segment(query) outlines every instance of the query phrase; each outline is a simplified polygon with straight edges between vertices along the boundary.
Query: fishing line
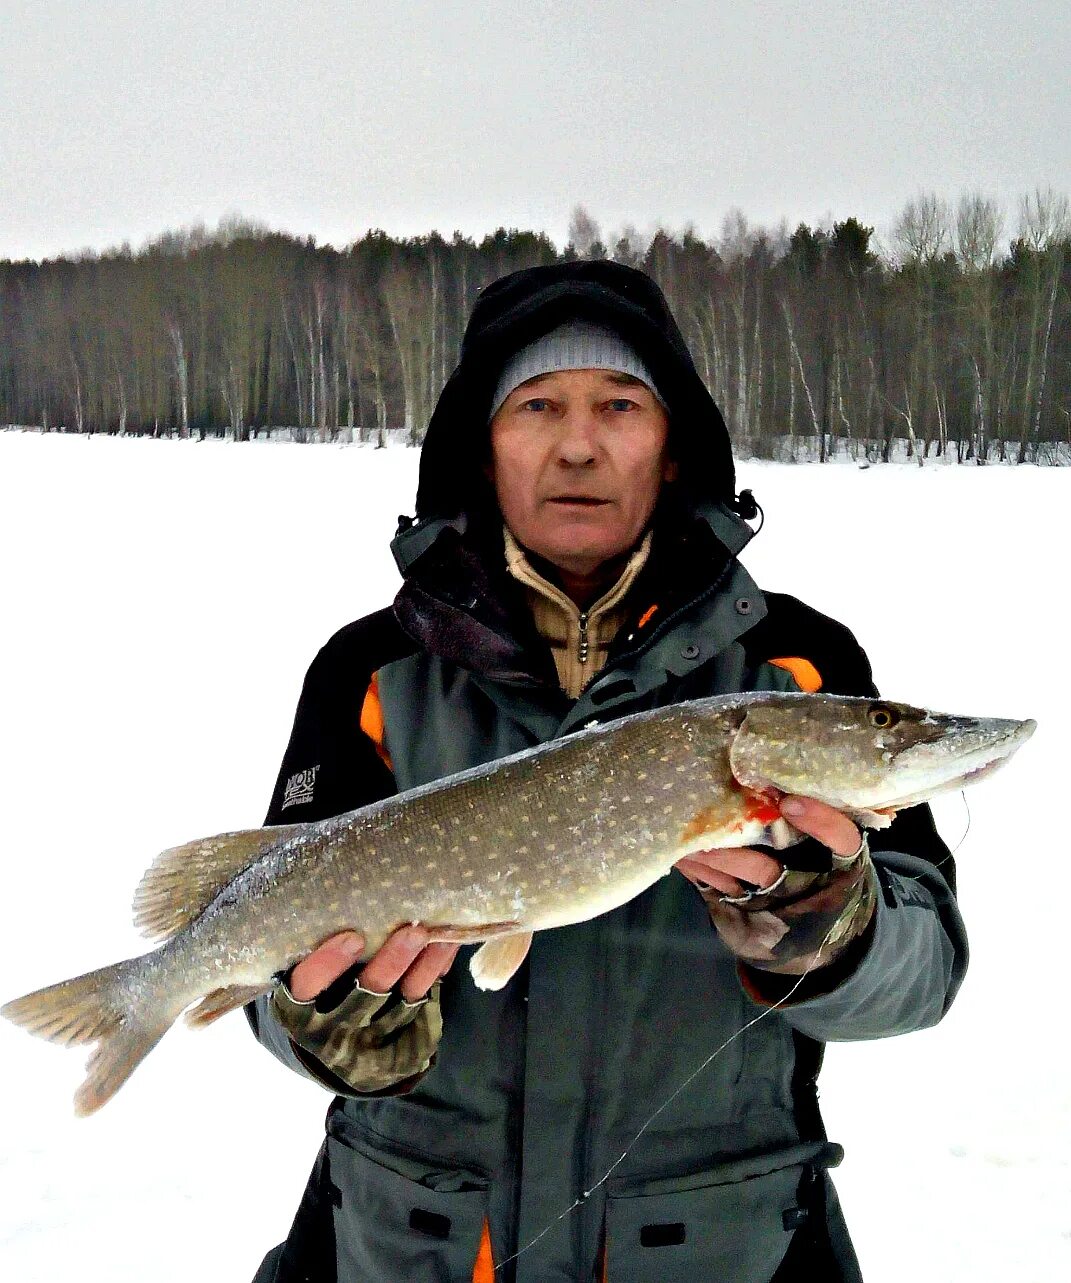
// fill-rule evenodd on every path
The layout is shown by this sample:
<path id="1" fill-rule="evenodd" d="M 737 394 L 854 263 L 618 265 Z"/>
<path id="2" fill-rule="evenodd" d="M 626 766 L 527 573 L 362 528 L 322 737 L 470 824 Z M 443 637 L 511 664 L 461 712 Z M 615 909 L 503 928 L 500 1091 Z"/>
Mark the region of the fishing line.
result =
<path id="1" fill-rule="evenodd" d="M 936 861 L 928 861 L 943 874 L 943 867 L 949 863 L 959 851 L 965 842 L 970 832 L 972 819 L 969 804 L 965 791 L 961 789 L 959 795 L 964 805 L 967 820 L 965 829 L 954 846 L 950 848 L 947 855 Z M 917 883 L 922 881 L 921 875 L 913 875 L 898 871 L 898 876 L 907 880 Z"/>
<path id="2" fill-rule="evenodd" d="M 953 854 L 957 853 L 969 834 L 971 826 L 971 814 L 968 801 L 965 792 L 961 790 L 960 795 L 966 811 L 967 822 L 966 827 L 961 837 L 952 851 Z"/>
<path id="3" fill-rule="evenodd" d="M 652 1124 L 720 1054 L 741 1036 L 790 1000 L 810 973 L 820 965 L 823 952 L 839 925 L 835 922 L 818 947 L 813 960 L 792 986 L 788 992 L 738 1029 L 718 1047 L 679 1084 L 670 1095 L 645 1121 L 621 1153 L 598 1180 L 577 1198 L 532 1239 L 495 1267 L 495 1274 L 531 1249 L 560 1222 L 584 1204 L 593 1193 L 605 1184 Z"/>

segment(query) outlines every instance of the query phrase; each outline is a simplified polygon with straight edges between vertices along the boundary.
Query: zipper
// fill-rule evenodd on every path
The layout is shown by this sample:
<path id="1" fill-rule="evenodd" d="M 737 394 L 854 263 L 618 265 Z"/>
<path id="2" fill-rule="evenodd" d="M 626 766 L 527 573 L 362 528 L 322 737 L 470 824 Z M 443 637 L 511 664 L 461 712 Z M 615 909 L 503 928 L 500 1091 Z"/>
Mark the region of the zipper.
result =
<path id="1" fill-rule="evenodd" d="M 588 611 L 580 613 L 578 620 L 578 636 L 577 655 L 578 661 L 582 666 L 587 664 L 589 656 Z"/>
<path id="2" fill-rule="evenodd" d="M 642 654 L 670 630 L 683 615 L 719 592 L 730 575 L 737 561 L 736 557 L 732 556 L 712 583 L 664 617 L 660 623 L 656 625 L 640 643 L 608 657 L 607 665 L 597 676 L 602 677 L 611 666 L 616 667 L 626 660 L 631 660 Z M 635 635 L 635 629 L 630 637 Z"/>
<path id="3" fill-rule="evenodd" d="M 673 627 L 680 617 L 719 592 L 738 563 L 736 557 L 731 557 L 713 582 L 693 597 L 680 605 L 653 627 L 640 643 L 615 654 L 611 652 L 602 670 L 591 677 L 582 688 L 581 695 L 585 695 L 592 685 L 626 662 L 634 660 L 650 648 Z M 629 637 L 635 636 L 635 630 Z"/>

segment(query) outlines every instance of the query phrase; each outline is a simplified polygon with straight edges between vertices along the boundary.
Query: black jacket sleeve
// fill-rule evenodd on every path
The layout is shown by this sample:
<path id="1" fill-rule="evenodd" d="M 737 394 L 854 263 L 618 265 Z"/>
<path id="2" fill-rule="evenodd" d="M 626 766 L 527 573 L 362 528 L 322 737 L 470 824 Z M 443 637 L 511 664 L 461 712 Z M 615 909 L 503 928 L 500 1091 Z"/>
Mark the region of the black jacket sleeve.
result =
<path id="1" fill-rule="evenodd" d="M 412 649 L 389 611 L 383 611 L 343 628 L 318 653 L 306 675 L 293 726 L 265 820 L 266 825 L 316 821 L 367 805 L 397 791 L 392 774 L 380 757 L 374 744 L 360 728 L 361 711 L 375 670 Z"/>
<path id="2" fill-rule="evenodd" d="M 359 722 L 372 677 L 380 667 L 412 651 L 412 645 L 387 609 L 347 626 L 331 638 L 314 659 L 306 675 L 293 726 L 265 820 L 266 825 L 314 822 L 364 806 L 396 792 L 395 778 Z M 313 1057 L 300 1055 L 288 1034 L 271 1013 L 269 996 L 263 996 L 245 1009 L 255 1036 L 289 1068 L 330 1086 L 329 1075 L 316 1073 Z"/>

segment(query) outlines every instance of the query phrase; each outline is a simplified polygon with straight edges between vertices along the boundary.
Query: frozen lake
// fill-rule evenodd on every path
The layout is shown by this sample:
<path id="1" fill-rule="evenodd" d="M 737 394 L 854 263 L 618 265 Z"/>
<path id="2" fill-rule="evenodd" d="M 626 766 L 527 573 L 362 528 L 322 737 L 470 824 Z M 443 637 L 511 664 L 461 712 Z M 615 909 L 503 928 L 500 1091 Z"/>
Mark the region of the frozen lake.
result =
<path id="1" fill-rule="evenodd" d="M 0 564 L 4 879 L 0 908 L 4 999 L 144 949 L 129 920 L 132 889 L 157 851 L 199 835 L 261 823 L 307 662 L 335 628 L 391 599 L 397 579 L 386 544 L 415 491 L 416 455 L 408 450 L 180 443 L 0 433 Z M 1046 1283 L 1071 1276 L 1071 1087 L 1063 993 L 1066 841 L 1060 799 L 1067 787 L 1071 695 L 1058 670 L 1067 649 L 1071 474 L 1067 469 L 746 465 L 739 472 L 766 508 L 766 526 L 743 559 L 763 587 L 791 592 L 848 623 L 867 649 L 885 695 L 954 712 L 1039 718 L 1039 731 L 1011 768 L 969 793 L 970 831 L 957 853 L 962 903 L 972 941 L 972 967 L 957 1004 L 940 1028 L 897 1040 L 831 1047 L 822 1081 L 828 1132 L 849 1150 L 837 1181 L 869 1283 L 977 1283 L 982 1280 Z M 178 1025 L 107 1109 L 83 1122 L 70 1112 L 84 1057 L 0 1026 L 4 1087 L 0 1109 L 0 1272 L 17 1283 L 247 1281 L 264 1251 L 286 1233 L 319 1142 L 327 1096 L 277 1065 L 234 1016 L 197 1035 Z M 968 825 L 958 796 L 936 807 L 943 835 L 955 847 Z"/>

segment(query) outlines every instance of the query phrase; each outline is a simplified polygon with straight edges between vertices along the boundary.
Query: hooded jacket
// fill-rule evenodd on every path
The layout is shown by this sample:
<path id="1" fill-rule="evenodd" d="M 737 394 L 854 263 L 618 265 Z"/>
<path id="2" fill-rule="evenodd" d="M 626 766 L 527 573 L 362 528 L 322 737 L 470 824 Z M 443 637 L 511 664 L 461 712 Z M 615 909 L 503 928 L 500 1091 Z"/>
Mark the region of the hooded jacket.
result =
<path id="1" fill-rule="evenodd" d="M 517 271 L 490 284 L 479 294 L 462 342 L 458 366 L 444 387 L 428 427 L 422 450 L 415 515 L 422 520 L 497 509 L 481 469 L 488 454 L 488 414 L 501 368 L 516 351 L 565 322 L 579 319 L 597 323 L 620 334 L 643 359 L 670 414 L 670 447 L 692 500 L 734 503 L 735 472 L 727 428 L 721 414 L 697 372 L 682 335 L 658 286 L 646 274 L 611 261 L 577 261 Z"/>
<path id="2" fill-rule="evenodd" d="M 612 914 L 536 936 L 528 962 L 504 990 L 485 994 L 471 986 L 464 953 L 440 987 L 441 1039 L 426 1072 L 377 1094 L 355 1091 L 284 1030 L 264 999 L 250 1013 L 258 1037 L 290 1067 L 337 1089 L 322 1149 L 289 1239 L 264 1262 L 259 1281 L 479 1279 L 489 1246 L 503 1281 L 550 1283 L 565 1280 L 749 1283 L 860 1277 L 827 1170 L 841 1158 L 820 1124 L 815 1083 L 825 1040 L 880 1037 L 933 1024 L 948 1007 L 965 967 L 965 940 L 951 890 L 951 859 L 923 807 L 905 813 L 873 844 L 881 894 L 871 929 L 845 965 L 815 977 L 782 1008 L 756 1006 L 694 887 L 671 876 Z M 393 608 L 351 625 L 326 644 L 309 672 L 267 822 L 315 820 L 604 720 L 702 695 L 752 689 L 799 689 L 795 674 L 811 674 L 831 693 L 876 694 L 865 656 L 847 629 L 788 597 L 762 594 L 736 558 L 752 533 L 734 509 L 734 476 L 727 432 L 656 286 L 640 272 L 602 261 L 515 272 L 482 292 L 424 443 L 415 522 L 404 522 L 393 547 L 405 581 Z M 688 486 L 667 490 L 655 514 L 652 552 L 628 597 L 626 619 L 601 670 L 573 702 L 560 691 L 552 660 L 504 563 L 501 522 L 485 477 L 487 407 L 503 361 L 533 338 L 575 315 L 615 328 L 642 354 L 670 411 L 670 441 Z M 374 678 L 379 723 L 360 727 Z M 702 1074 L 671 1095 L 709 1057 Z"/>

